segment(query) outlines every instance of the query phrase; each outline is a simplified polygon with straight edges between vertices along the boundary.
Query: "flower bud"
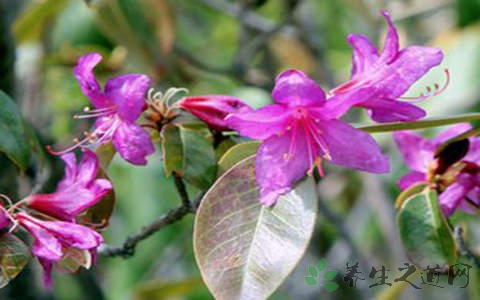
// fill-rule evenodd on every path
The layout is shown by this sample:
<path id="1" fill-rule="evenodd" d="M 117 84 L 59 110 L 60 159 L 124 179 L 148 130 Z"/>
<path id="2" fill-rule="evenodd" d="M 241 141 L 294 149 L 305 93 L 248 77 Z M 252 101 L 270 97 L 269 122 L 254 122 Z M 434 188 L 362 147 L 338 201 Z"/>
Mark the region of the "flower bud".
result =
<path id="1" fill-rule="evenodd" d="M 185 97 L 178 104 L 181 108 L 191 113 L 201 120 L 208 124 L 211 128 L 219 130 L 227 130 L 230 129 L 225 120 L 226 116 L 232 113 L 246 112 L 252 110 L 251 107 L 246 104 L 239 99 L 238 98 L 226 95 L 207 95 L 203 96 Z"/>

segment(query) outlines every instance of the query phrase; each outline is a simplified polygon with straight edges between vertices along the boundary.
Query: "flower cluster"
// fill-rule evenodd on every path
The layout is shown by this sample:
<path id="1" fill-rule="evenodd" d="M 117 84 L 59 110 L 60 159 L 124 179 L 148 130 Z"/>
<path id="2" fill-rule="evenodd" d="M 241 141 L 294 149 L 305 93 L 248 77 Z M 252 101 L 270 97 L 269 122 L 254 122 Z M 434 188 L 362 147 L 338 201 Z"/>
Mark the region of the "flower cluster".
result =
<path id="1" fill-rule="evenodd" d="M 12 232 L 19 226 L 28 231 L 35 239 L 32 249 L 32 254 L 38 259 L 44 270 L 46 287 L 51 285 L 51 272 L 54 263 L 66 258 L 66 253 L 72 249 L 84 251 L 84 255 L 89 257 L 88 262 L 84 267 L 89 267 L 96 254 L 97 249 L 103 241 L 102 236 L 94 230 L 76 221 L 77 216 L 90 207 L 98 202 L 112 190 L 112 184 L 106 179 L 97 177 L 99 162 L 95 154 L 85 149 L 83 153 L 83 157 L 78 166 L 73 152 L 61 156 L 66 166 L 64 178 L 60 181 L 55 192 L 48 194 L 34 194 L 6 208 L 1 204 L 0 227 L 5 228 L 11 226 L 9 231 Z"/>
<path id="2" fill-rule="evenodd" d="M 398 34 L 387 11 L 381 11 L 389 26 L 383 50 L 381 54 L 365 36 L 352 34 L 347 38 L 353 49 L 353 66 L 351 80 L 325 93 L 319 85 L 299 70 L 287 70 L 276 77 L 272 98 L 277 103 L 255 110 L 249 108 L 238 99 L 219 95 L 213 95 L 201 97 L 186 97 L 179 105 L 215 128 L 236 130 L 243 136 L 263 141 L 256 156 L 256 179 L 259 185 L 262 203 L 269 206 L 275 204 L 279 196 L 290 191 L 293 184 L 315 168 L 322 174 L 321 161 L 325 160 L 343 167 L 376 173 L 385 173 L 389 171 L 388 161 L 375 141 L 370 135 L 354 128 L 347 123 L 339 119 L 353 106 L 365 108 L 374 121 L 381 122 L 415 120 L 425 116 L 425 112 L 413 104 L 402 101 L 400 97 L 408 90 L 410 86 L 431 69 L 442 61 L 443 55 L 440 49 L 429 47 L 412 46 L 399 50 Z M 427 97 L 422 96 L 415 99 L 421 100 Z"/>
<path id="3" fill-rule="evenodd" d="M 409 131 L 394 132 L 394 138 L 397 145 L 404 158 L 405 163 L 411 172 L 402 177 L 398 182 L 399 187 L 404 190 L 416 184 L 423 183 L 431 185 L 440 192 L 439 201 L 440 206 L 445 216 L 450 216 L 455 210 L 459 209 L 470 213 L 477 212 L 480 207 L 480 138 L 470 138 L 466 153 L 453 149 L 457 153 L 466 154 L 462 157 L 456 158 L 448 165 L 439 167 L 440 157 L 435 157 L 435 153 L 439 146 L 448 140 L 461 134 L 471 129 L 471 126 L 467 124 L 459 124 L 441 133 L 436 137 L 429 140 L 422 137 Z"/>

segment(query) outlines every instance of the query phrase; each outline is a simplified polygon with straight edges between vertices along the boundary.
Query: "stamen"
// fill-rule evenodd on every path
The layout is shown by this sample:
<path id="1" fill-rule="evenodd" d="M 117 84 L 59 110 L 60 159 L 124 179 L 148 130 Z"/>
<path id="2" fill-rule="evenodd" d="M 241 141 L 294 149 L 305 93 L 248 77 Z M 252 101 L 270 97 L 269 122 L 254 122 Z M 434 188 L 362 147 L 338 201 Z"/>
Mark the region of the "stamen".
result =
<path id="1" fill-rule="evenodd" d="M 446 79 L 445 82 L 441 88 L 440 87 L 438 83 L 436 83 L 435 82 L 433 90 L 432 88 L 427 86 L 426 89 L 427 93 L 425 94 L 422 93 L 420 96 L 416 97 L 410 97 L 406 96 L 397 98 L 403 100 L 417 101 L 421 101 L 437 96 L 445 91 L 448 86 L 449 86 L 450 82 L 450 74 L 449 69 L 445 69 L 444 71 L 446 75 Z"/>
<path id="2" fill-rule="evenodd" d="M 325 142 L 321 136 L 318 132 L 315 132 L 315 129 L 311 127 L 309 123 L 308 122 L 306 127 L 309 131 L 311 135 L 317 144 L 321 149 L 324 153 L 323 158 L 327 160 L 331 160 L 332 158 L 329 152 L 329 150 Z"/>
<path id="3" fill-rule="evenodd" d="M 283 156 L 284 160 L 288 160 L 294 157 L 294 155 L 293 154 L 296 146 L 297 134 L 296 130 L 297 126 L 297 122 L 293 122 L 292 127 L 292 136 L 289 147 L 288 153 L 285 153 Z"/>
<path id="4" fill-rule="evenodd" d="M 83 111 L 87 114 L 75 115 L 74 114 L 74 119 L 83 119 L 99 117 L 104 116 L 110 114 L 114 112 L 116 108 L 115 106 L 112 106 L 108 107 L 99 109 L 95 109 L 93 110 L 88 107 L 85 107 Z"/>
<path id="5" fill-rule="evenodd" d="M 90 140 L 89 137 L 87 137 L 80 141 L 78 139 L 74 139 L 74 142 L 75 144 L 68 148 L 64 150 L 60 151 L 54 151 L 51 145 L 47 145 L 46 148 L 49 153 L 53 155 L 61 155 L 69 152 L 79 147 L 84 144 Z"/>

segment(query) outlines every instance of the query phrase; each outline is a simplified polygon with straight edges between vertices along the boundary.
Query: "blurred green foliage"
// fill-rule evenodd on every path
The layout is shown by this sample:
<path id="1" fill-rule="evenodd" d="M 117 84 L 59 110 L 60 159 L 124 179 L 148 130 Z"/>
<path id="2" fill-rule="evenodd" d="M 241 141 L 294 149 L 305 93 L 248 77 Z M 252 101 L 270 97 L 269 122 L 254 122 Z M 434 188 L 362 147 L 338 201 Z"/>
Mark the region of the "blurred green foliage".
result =
<path id="1" fill-rule="evenodd" d="M 17 101 L 44 141 L 68 145 L 73 137 L 80 136 L 91 124 L 74 120 L 72 116 L 88 104 L 73 75 L 72 69 L 79 55 L 92 51 L 101 52 L 105 59 L 96 71 L 102 84 L 110 77 L 122 73 L 146 73 L 153 79 L 156 88 L 163 90 L 172 86 L 188 88 L 191 95 L 206 94 L 229 94 L 240 97 L 253 106 L 260 107 L 270 102 L 269 90 L 277 73 L 286 68 L 301 68 L 328 88 L 348 78 L 351 52 L 345 38 L 349 32 L 362 33 L 380 42 L 385 26 L 377 11 L 388 1 L 318 0 L 291 1 L 285 0 L 245 1 L 250 14 L 240 15 L 238 9 L 241 1 L 215 0 L 92 0 L 33 1 L 21 0 L 22 10 L 18 12 L 11 27 L 16 43 L 18 70 Z M 134 256 L 129 259 L 100 257 L 92 272 L 94 281 L 86 281 L 83 276 L 56 274 L 54 293 L 58 299 L 92 299 L 94 290 L 101 289 L 107 299 L 211 299 L 211 295 L 200 280 L 200 274 L 194 260 L 192 244 L 193 215 L 157 233 L 139 245 Z M 398 0 L 387 4 L 401 32 L 403 46 L 419 40 L 444 48 L 446 55 L 444 66 L 450 68 L 453 80 L 445 94 L 421 104 L 433 115 L 477 111 L 480 107 L 480 4 L 479 0 L 438 1 L 402 1 Z M 399 191 L 394 181 L 406 172 L 397 152 L 393 149 L 389 135 L 376 135 L 392 159 L 392 173 L 388 176 L 374 177 L 327 167 L 327 176 L 322 180 L 320 191 L 334 212 L 342 217 L 360 253 L 378 266 L 383 263 L 392 269 L 402 266 L 407 259 L 399 246 L 394 225 L 393 202 Z M 109 227 L 104 231 L 107 244 L 118 245 L 128 236 L 180 203 L 172 178 L 165 178 L 161 154 L 151 156 L 147 167 L 133 167 L 116 157 L 108 169 L 108 174 L 115 186 L 117 204 Z M 308 265 L 313 265 L 322 257 L 326 257 L 330 268 L 334 267 L 343 275 L 346 262 L 357 258 L 342 241 L 342 229 L 324 218 L 320 211 L 313 240 L 305 259 L 272 299 L 294 299 L 358 297 L 384 294 L 375 290 L 352 290 L 342 283 L 338 291 L 328 295 L 306 285 L 304 281 Z M 468 291 L 439 292 L 433 289 L 415 293 L 405 287 L 390 291 L 390 298 L 405 292 L 406 297 L 447 299 L 452 296 L 478 298 L 478 274 L 473 274 Z M 467 232 L 471 245 L 480 245 L 479 223 L 477 218 L 458 213 L 451 219 L 455 224 L 466 223 L 473 229 Z M 444 75 L 440 67 L 420 81 L 409 93 L 416 96 L 432 84 L 444 82 Z M 355 121 L 364 120 L 363 115 L 353 113 L 347 117 Z M 17 13 L 17 6 L 6 4 L 6 13 Z M 189 191 L 193 199 L 199 189 L 189 185 Z M 286 21 L 282 30 L 272 31 L 273 27 Z M 6 55 L 2 60 L 2 66 L 11 60 Z M 1 78 L 8 78 L 10 71 Z"/>

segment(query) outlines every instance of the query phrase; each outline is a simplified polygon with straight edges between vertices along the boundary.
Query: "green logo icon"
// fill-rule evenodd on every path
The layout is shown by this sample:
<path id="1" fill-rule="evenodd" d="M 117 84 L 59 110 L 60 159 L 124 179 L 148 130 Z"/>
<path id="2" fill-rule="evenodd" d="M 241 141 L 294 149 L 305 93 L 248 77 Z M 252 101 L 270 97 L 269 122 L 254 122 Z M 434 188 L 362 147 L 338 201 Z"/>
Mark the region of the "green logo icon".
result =
<path id="1" fill-rule="evenodd" d="M 309 266 L 308 271 L 311 276 L 305 276 L 305 280 L 308 285 L 313 286 L 319 284 L 325 288 L 328 292 L 332 292 L 336 290 L 339 286 L 338 284 L 330 280 L 334 279 L 338 272 L 334 270 L 329 270 L 324 273 L 322 272 L 326 269 L 327 265 L 326 260 L 322 258 L 318 263 L 316 267 L 312 266 Z M 323 273 L 323 276 L 319 276 Z"/>

